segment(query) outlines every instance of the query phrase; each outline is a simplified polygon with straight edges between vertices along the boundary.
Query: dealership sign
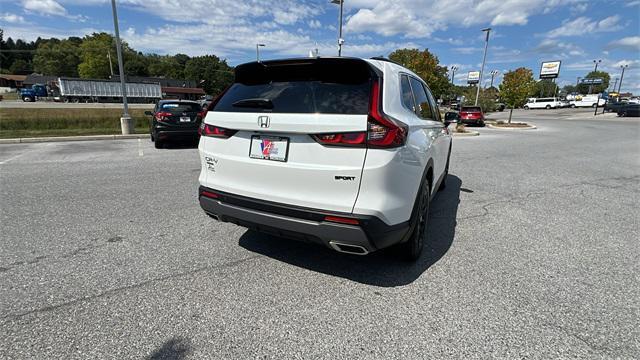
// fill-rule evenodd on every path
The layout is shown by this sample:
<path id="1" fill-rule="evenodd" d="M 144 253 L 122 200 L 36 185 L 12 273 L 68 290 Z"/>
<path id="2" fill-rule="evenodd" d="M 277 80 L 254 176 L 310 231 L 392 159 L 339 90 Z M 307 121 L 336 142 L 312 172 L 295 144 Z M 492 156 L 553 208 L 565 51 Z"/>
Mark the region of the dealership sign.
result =
<path id="1" fill-rule="evenodd" d="M 475 84 L 479 83 L 480 76 L 480 72 L 478 71 L 470 71 L 468 74 L 467 83 L 470 84 Z"/>
<path id="2" fill-rule="evenodd" d="M 581 84 L 590 85 L 598 85 L 603 83 L 603 79 L 601 78 L 587 78 L 581 80 Z"/>
<path id="3" fill-rule="evenodd" d="M 541 66 L 540 75 L 540 79 L 547 79 L 556 78 L 559 76 L 561 61 L 550 61 L 548 62 L 543 62 Z"/>

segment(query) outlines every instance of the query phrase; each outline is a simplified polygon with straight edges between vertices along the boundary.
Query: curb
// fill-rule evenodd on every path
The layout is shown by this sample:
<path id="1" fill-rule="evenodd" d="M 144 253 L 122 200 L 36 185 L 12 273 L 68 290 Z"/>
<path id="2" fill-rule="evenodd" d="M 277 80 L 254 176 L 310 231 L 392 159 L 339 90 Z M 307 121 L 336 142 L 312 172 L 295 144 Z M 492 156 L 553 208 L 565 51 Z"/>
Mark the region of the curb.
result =
<path id="1" fill-rule="evenodd" d="M 461 133 L 451 132 L 454 137 L 467 137 L 478 136 L 481 134 L 477 131 L 467 130 L 467 132 L 463 133 Z"/>
<path id="2" fill-rule="evenodd" d="M 536 129 L 538 128 L 534 125 L 528 124 L 528 127 L 511 127 L 513 128 L 496 126 L 490 124 L 486 124 L 487 127 L 489 128 L 501 130 L 529 130 Z"/>
<path id="3" fill-rule="evenodd" d="M 16 138 L 0 139 L 0 144 L 32 143 L 55 142 L 85 141 L 108 140 L 140 139 L 147 139 L 151 136 L 148 134 L 130 134 L 128 135 L 101 135 L 79 136 L 71 136 L 49 137 L 23 138 Z"/>

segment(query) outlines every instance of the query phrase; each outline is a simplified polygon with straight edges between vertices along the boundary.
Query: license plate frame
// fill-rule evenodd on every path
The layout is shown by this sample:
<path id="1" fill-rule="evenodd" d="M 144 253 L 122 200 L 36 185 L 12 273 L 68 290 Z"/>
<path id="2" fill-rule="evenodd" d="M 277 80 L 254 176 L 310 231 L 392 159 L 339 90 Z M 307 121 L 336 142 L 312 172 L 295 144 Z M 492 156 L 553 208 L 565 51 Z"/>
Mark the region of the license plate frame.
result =
<path id="1" fill-rule="evenodd" d="M 191 122 L 191 118 L 188 116 L 181 116 L 179 120 L 180 123 L 184 123 Z"/>
<path id="2" fill-rule="evenodd" d="M 251 138 L 249 150 L 249 157 L 253 159 L 265 160 L 281 162 L 287 162 L 288 160 L 289 147 L 290 143 L 290 138 L 286 137 L 276 136 L 252 135 Z M 274 149 L 278 150 L 274 157 L 270 150 L 269 154 L 264 154 L 264 141 L 270 141 L 277 146 Z M 284 149 L 284 157 L 277 153 L 281 152 L 281 149 Z"/>

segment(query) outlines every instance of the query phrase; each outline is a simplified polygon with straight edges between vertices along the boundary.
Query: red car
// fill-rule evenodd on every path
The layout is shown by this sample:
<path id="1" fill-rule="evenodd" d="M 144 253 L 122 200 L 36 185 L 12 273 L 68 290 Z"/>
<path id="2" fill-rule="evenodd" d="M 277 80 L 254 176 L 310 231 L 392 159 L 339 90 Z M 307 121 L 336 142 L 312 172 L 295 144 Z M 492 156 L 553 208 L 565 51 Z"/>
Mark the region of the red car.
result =
<path id="1" fill-rule="evenodd" d="M 463 106 L 459 113 L 460 118 L 459 122 L 468 125 L 475 125 L 483 127 L 485 126 L 485 119 L 484 114 L 481 107 L 473 106 Z"/>

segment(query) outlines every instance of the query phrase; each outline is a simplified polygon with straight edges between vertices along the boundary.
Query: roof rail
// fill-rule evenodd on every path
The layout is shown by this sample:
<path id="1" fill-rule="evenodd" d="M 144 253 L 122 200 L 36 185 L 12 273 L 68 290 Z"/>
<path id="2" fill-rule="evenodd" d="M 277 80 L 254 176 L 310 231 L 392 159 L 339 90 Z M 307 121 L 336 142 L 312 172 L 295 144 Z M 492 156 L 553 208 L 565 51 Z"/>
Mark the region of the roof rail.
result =
<path id="1" fill-rule="evenodd" d="M 371 57 L 370 59 L 382 61 L 390 62 L 400 66 L 404 66 L 403 65 L 397 62 L 381 56 L 374 56 L 376 57 Z"/>

